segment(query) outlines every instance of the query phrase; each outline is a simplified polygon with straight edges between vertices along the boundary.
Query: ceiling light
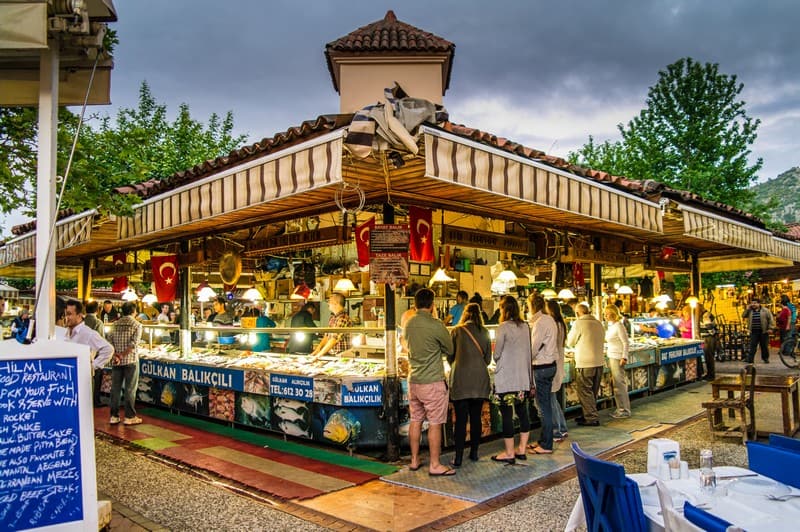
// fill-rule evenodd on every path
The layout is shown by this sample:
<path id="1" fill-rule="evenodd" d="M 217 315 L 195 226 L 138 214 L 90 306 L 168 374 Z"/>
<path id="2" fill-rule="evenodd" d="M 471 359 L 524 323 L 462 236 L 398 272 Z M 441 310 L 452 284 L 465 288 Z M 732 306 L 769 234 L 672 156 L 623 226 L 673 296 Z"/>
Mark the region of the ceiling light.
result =
<path id="1" fill-rule="evenodd" d="M 620 285 L 616 290 L 616 294 L 621 295 L 631 295 L 634 293 L 631 287 L 627 285 Z"/>
<path id="2" fill-rule="evenodd" d="M 436 270 L 434 274 L 431 278 L 429 282 L 429 286 L 437 282 L 450 282 L 455 281 L 455 279 L 447 275 L 444 269 L 440 267 Z"/>
<path id="3" fill-rule="evenodd" d="M 333 292 L 343 292 L 349 295 L 349 293 L 356 290 L 356 288 L 353 283 L 349 278 L 345 277 L 338 280 L 334 288 Z"/>
<path id="4" fill-rule="evenodd" d="M 545 288 L 540 294 L 543 298 L 548 299 L 556 298 L 557 294 L 554 289 L 549 288 Z"/>
<path id="5" fill-rule="evenodd" d="M 498 275 L 497 280 L 507 283 L 516 283 L 517 277 L 512 270 L 505 269 Z"/>
<path id="6" fill-rule="evenodd" d="M 149 292 L 142 298 L 142 302 L 148 305 L 150 305 L 157 302 L 158 300 L 156 296 L 150 292 Z"/>
<path id="7" fill-rule="evenodd" d="M 568 300 L 569 299 L 573 299 L 577 297 L 575 295 L 570 288 L 564 288 L 558 292 L 557 297 L 560 299 Z"/>
<path id="8" fill-rule="evenodd" d="M 263 300 L 263 297 L 259 290 L 254 286 L 250 286 L 252 287 L 245 291 L 242 297 L 249 300 L 254 302 L 256 301 Z"/>
<path id="9" fill-rule="evenodd" d="M 121 299 L 125 301 L 134 301 L 138 300 L 138 296 L 136 292 L 130 287 L 129 286 L 126 290 L 121 293 Z"/>

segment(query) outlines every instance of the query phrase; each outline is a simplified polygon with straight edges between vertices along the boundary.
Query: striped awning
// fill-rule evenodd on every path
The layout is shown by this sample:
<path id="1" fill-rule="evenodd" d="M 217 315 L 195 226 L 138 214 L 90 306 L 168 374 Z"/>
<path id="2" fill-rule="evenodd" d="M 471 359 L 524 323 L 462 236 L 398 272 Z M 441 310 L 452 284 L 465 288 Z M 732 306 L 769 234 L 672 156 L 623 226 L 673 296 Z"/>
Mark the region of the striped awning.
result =
<path id="1" fill-rule="evenodd" d="M 426 176 L 502 196 L 576 215 L 584 219 L 588 218 L 650 234 L 662 232 L 662 214 L 657 204 L 647 200 L 530 159 L 507 152 L 445 132 L 423 127 L 426 152 Z"/>
<path id="2" fill-rule="evenodd" d="M 796 262 L 800 262 L 800 243 L 772 236 L 773 251 L 773 255 Z"/>
<path id="3" fill-rule="evenodd" d="M 230 222 L 248 218 L 251 211 L 255 214 L 256 207 L 342 182 L 342 151 L 344 130 L 340 129 L 290 148 L 273 153 L 146 200 L 135 207 L 133 216 L 120 219 L 118 235 L 122 244 L 139 239 L 158 237 L 178 229 L 190 230 L 196 222 L 210 223 L 219 220 L 219 228 Z"/>
<path id="4" fill-rule="evenodd" d="M 97 211 L 93 209 L 59 220 L 56 224 L 56 252 L 63 250 L 88 242 L 91 238 L 93 223 Z M 0 266 L 3 266 L 36 259 L 36 230 L 29 233 L 10 240 L 0 250 Z"/>
<path id="5" fill-rule="evenodd" d="M 751 226 L 684 205 L 678 205 L 683 214 L 684 234 L 690 237 L 709 241 L 740 249 L 761 252 L 770 255 L 774 253 L 773 238 L 771 231 Z"/>

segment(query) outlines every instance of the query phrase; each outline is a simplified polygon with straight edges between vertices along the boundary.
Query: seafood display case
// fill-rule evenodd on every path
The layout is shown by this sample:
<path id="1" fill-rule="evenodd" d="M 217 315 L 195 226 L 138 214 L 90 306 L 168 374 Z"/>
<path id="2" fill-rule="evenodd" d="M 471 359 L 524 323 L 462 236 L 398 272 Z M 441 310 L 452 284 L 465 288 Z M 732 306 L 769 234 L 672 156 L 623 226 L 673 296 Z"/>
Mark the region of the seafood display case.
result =
<path id="1" fill-rule="evenodd" d="M 140 377 L 137 398 L 140 402 L 242 425 L 349 448 L 382 446 L 386 444 L 386 426 L 382 416 L 384 368 L 383 329 L 351 329 L 353 348 L 342 356 L 314 358 L 307 355 L 272 352 L 256 352 L 248 350 L 248 338 L 252 333 L 285 336 L 301 332 L 297 329 L 214 327 L 215 337 L 184 352 L 179 346 L 167 343 L 157 344 L 144 341 L 140 353 Z M 317 328 L 306 330 L 309 334 L 320 334 L 340 329 Z M 203 332 L 211 327 L 199 327 L 194 332 Z"/>

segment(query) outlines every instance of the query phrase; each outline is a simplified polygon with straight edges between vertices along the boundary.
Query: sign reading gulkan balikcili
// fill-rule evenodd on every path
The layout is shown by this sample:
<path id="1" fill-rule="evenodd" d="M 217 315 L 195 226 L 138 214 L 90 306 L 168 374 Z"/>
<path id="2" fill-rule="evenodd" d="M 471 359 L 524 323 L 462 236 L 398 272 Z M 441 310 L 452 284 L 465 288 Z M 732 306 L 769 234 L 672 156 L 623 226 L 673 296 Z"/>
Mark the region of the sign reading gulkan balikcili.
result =
<path id="1" fill-rule="evenodd" d="M 446 225 L 442 227 L 442 244 L 501 251 L 527 255 L 529 251 L 530 244 L 528 238 L 483 231 L 473 230 L 460 227 L 450 226 Z"/>

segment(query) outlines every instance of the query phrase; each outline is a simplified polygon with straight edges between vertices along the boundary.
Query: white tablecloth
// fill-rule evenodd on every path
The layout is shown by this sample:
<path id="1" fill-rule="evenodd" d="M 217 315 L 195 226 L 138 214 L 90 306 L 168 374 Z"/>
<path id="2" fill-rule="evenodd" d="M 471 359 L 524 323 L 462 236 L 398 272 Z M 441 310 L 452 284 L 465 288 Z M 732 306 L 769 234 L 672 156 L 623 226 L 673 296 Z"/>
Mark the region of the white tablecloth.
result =
<path id="1" fill-rule="evenodd" d="M 705 510 L 749 532 L 795 532 L 800 530 L 800 497 L 791 499 L 785 502 L 772 501 L 766 497 L 767 493 L 787 493 L 800 494 L 800 490 L 789 487 L 762 476 L 752 477 L 759 480 L 763 487 L 745 478 L 738 479 L 718 480 L 716 491 L 712 496 L 701 491 L 697 470 L 691 470 L 689 479 L 668 480 L 664 482 L 670 490 L 675 506 L 682 510 L 684 501 L 688 500 L 693 504 L 703 504 Z M 649 522 L 651 530 L 664 531 L 664 526 L 654 477 L 646 473 L 627 475 L 639 484 L 644 512 Z M 585 516 L 580 495 L 572 511 L 565 530 L 570 531 L 586 527 Z M 729 466 L 722 466 L 714 469 L 718 477 L 748 474 L 753 474 L 750 470 Z"/>

